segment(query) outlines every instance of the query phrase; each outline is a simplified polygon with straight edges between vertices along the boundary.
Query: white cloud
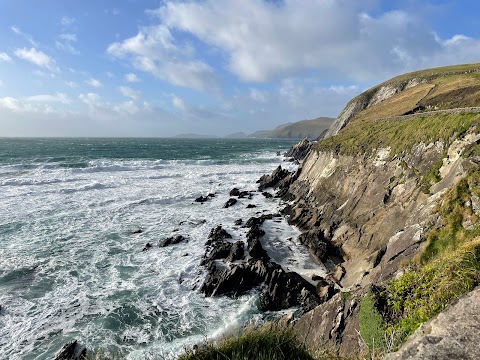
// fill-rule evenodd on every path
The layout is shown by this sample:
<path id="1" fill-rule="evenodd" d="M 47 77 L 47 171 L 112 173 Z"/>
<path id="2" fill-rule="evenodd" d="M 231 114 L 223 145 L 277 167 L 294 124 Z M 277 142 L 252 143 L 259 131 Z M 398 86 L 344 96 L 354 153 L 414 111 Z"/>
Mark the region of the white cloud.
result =
<path id="1" fill-rule="evenodd" d="M 84 82 L 93 87 L 98 88 L 102 87 L 103 85 L 100 81 L 94 78 L 91 78 L 87 80 Z"/>
<path id="2" fill-rule="evenodd" d="M 60 34 L 55 42 L 56 47 L 61 50 L 75 55 L 79 54 L 79 52 L 75 47 L 73 44 L 78 41 L 77 40 L 77 35 L 73 33 L 63 33 L 65 34 Z"/>
<path id="3" fill-rule="evenodd" d="M 41 51 L 36 49 L 32 47 L 31 49 L 24 48 L 15 50 L 14 53 L 18 58 L 25 60 L 34 64 L 40 67 L 46 68 L 52 70 L 55 68 L 55 61 L 50 57 Z"/>
<path id="4" fill-rule="evenodd" d="M 21 106 L 20 102 L 16 99 L 12 97 L 3 97 L 5 98 L 0 98 L 0 107 L 1 109 L 5 109 L 13 111 L 17 111 L 21 109 Z"/>
<path id="5" fill-rule="evenodd" d="M 125 79 L 127 82 L 134 83 L 139 82 L 141 81 L 136 74 L 132 73 L 129 73 L 125 75 Z"/>
<path id="6" fill-rule="evenodd" d="M 35 114 L 64 114 L 65 110 L 60 105 L 70 104 L 70 99 L 66 94 L 60 93 L 53 95 L 49 94 L 37 95 L 23 98 L 5 97 L 0 99 L 0 110 L 5 110 L 16 113 Z M 61 107 L 55 106 L 55 103 L 59 106 Z"/>
<path id="7" fill-rule="evenodd" d="M 79 96 L 79 100 L 87 105 L 90 109 L 94 109 L 99 108 L 102 106 L 101 99 L 99 95 L 95 93 L 89 93 L 85 94 L 80 94 Z"/>
<path id="8" fill-rule="evenodd" d="M 67 27 L 75 23 L 76 21 L 75 17 L 63 16 L 60 21 L 61 25 L 65 27 Z"/>
<path id="9" fill-rule="evenodd" d="M 38 43 L 35 41 L 31 35 L 23 32 L 19 27 L 15 26 L 11 26 L 10 28 L 15 34 L 20 36 L 26 39 L 29 43 L 35 47 L 38 47 Z"/>
<path id="10" fill-rule="evenodd" d="M 7 54 L 4 52 L 0 52 L 0 62 L 9 62 L 11 61 L 11 57 Z"/>
<path id="11" fill-rule="evenodd" d="M 140 98 L 141 96 L 141 92 L 139 91 L 137 91 L 129 87 L 124 86 L 120 86 L 118 89 L 123 96 L 128 97 L 134 100 L 136 100 Z"/>
<path id="12" fill-rule="evenodd" d="M 174 94 L 172 94 L 172 105 L 176 108 L 182 111 L 187 111 L 187 107 L 183 99 L 182 99 L 178 97 Z"/>
<path id="13" fill-rule="evenodd" d="M 226 55 L 227 68 L 242 80 L 250 82 L 261 82 L 301 75 L 313 70 L 358 81 L 374 82 L 395 74 L 424 67 L 478 61 L 480 54 L 479 40 L 469 38 L 464 35 L 456 35 L 449 39 L 439 39 L 417 14 L 404 11 L 389 11 L 373 16 L 368 14 L 370 2 L 321 0 L 286 0 L 281 2 L 248 0 L 226 0 L 222 1 L 206 0 L 201 2 L 187 1 L 165 1 L 154 13 L 159 17 L 160 23 L 172 33 L 176 30 L 189 33 L 208 46 L 221 51 Z"/>
<path id="14" fill-rule="evenodd" d="M 219 82 L 216 74 L 212 67 L 205 62 L 194 58 L 194 51 L 190 44 L 178 44 L 169 29 L 162 25 L 158 26 L 144 27 L 135 36 L 128 38 L 123 41 L 111 44 L 107 49 L 107 53 L 118 58 L 129 58 L 136 69 L 153 74 L 154 76 L 178 86 L 188 87 L 199 90 L 213 90 L 219 88 Z"/>
<path id="15" fill-rule="evenodd" d="M 50 94 L 46 94 L 31 96 L 26 98 L 26 101 L 31 102 L 49 103 L 53 103 L 58 102 L 63 104 L 67 104 L 71 103 L 71 99 L 64 93 L 57 93 L 54 95 Z"/>

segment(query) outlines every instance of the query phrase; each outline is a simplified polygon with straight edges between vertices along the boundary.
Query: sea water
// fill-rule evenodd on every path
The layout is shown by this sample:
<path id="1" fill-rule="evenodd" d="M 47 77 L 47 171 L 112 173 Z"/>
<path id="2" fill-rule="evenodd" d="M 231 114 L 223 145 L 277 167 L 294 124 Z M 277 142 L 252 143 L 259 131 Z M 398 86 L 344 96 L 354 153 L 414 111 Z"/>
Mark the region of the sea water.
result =
<path id="1" fill-rule="evenodd" d="M 222 208 L 234 186 L 242 190 L 256 190 L 256 179 L 280 165 L 294 170 L 294 165 L 276 154 L 288 149 L 294 142 L 281 140 L 97 139 L 0 139 L 0 359 L 50 359 L 68 340 L 77 339 L 88 348 L 119 354 L 128 359 L 173 358 L 192 345 L 220 335 L 263 315 L 258 310 L 258 294 L 254 291 L 235 299 L 227 297 L 207 298 L 198 291 L 205 275 L 200 263 L 210 229 L 220 224 L 237 240 L 245 240 L 245 229 L 234 225 L 234 221 L 265 213 L 276 213 L 282 205 L 277 198 L 267 199 L 259 192 L 227 209 Z M 272 257 L 287 269 L 309 274 L 315 266 L 305 249 L 296 242 L 299 231 L 277 218 L 264 223 L 266 234 L 262 240 Z M 165 237 L 178 234 L 185 236 L 189 241 L 163 248 L 157 246 Z M 203 204 L 193 201 L 199 196 L 211 193 L 216 196 Z M 154 246 L 147 251 L 141 251 L 148 242 Z M 249 203 L 257 206 L 247 209 Z"/>

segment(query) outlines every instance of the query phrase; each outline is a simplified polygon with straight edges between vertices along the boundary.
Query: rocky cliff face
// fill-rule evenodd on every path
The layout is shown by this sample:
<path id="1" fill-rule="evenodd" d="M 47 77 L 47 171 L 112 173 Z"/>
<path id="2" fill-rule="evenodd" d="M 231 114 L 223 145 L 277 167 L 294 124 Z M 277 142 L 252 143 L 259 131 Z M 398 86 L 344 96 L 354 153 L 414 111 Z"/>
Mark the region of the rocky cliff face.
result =
<path id="1" fill-rule="evenodd" d="M 391 158 L 389 148 L 376 150 L 372 155 L 345 156 L 337 153 L 312 150 L 302 164 L 294 182 L 287 188 L 290 197 L 295 199 L 288 210 L 289 220 L 307 233 L 314 231 L 322 232 L 321 239 L 340 251 L 327 253 L 323 260 L 332 271 L 341 266 L 344 273 L 338 283 L 343 293 L 351 295 L 344 298 L 339 294 L 302 317 L 295 326 L 308 343 L 336 348 L 342 355 L 349 355 L 365 349 L 358 333 L 358 299 L 373 285 L 379 284 L 402 272 L 402 265 L 415 256 L 425 241 L 425 230 L 440 225 L 438 215 L 434 209 L 442 195 L 459 181 L 474 164 L 471 160 L 460 156 L 467 146 L 480 140 L 480 134 L 469 133 L 447 146 L 441 142 L 417 145 L 404 156 Z M 422 176 L 446 154 L 439 172 L 442 179 L 429 189 L 422 188 Z M 316 247 L 312 246 L 312 252 L 315 256 Z"/>

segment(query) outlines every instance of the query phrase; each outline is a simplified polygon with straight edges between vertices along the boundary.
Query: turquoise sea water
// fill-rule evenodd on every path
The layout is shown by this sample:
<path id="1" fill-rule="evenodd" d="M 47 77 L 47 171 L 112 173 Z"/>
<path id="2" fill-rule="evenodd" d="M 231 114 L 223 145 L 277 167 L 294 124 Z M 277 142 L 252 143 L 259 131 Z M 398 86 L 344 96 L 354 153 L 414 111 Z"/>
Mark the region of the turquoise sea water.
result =
<path id="1" fill-rule="evenodd" d="M 257 298 L 254 292 L 238 298 L 206 298 L 197 291 L 204 274 L 199 264 L 210 229 L 221 223 L 236 239 L 245 239 L 245 230 L 232 224 L 239 218 L 247 219 L 258 212 L 277 211 L 281 205 L 277 199 L 266 199 L 258 192 L 251 200 L 242 199 L 232 209 L 222 209 L 230 191 L 234 186 L 246 190 L 256 190 L 255 182 L 262 174 L 271 172 L 278 165 L 294 167 L 275 153 L 289 149 L 293 142 L 275 140 L 103 139 L 0 139 L 0 306 L 0 359 L 49 359 L 70 339 L 75 338 L 91 349 L 100 349 L 121 354 L 129 359 L 156 358 L 172 358 L 185 348 L 260 316 L 256 306 Z M 310 258 L 299 245 L 283 245 L 286 238 L 295 238 L 299 231 L 282 222 L 266 222 L 266 246 L 277 259 L 300 272 L 309 270 Z M 173 234 L 183 234 L 189 242 L 165 248 L 156 246 L 162 239 Z M 216 197 L 202 205 L 194 202 L 195 197 L 215 192 Z M 154 245 L 150 251 L 141 252 L 146 242 Z M 249 203 L 255 204 L 258 208 L 246 209 Z M 132 234 L 142 228 L 142 233 Z"/>

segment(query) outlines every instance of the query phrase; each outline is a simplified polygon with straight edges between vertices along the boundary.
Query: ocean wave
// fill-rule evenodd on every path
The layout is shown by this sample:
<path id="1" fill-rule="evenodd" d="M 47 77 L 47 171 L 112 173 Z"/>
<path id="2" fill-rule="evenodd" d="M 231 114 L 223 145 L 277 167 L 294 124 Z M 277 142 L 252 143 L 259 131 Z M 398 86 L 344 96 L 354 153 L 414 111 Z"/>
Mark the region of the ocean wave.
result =
<path id="1" fill-rule="evenodd" d="M 73 179 L 57 179 L 39 180 L 35 180 L 13 179 L 9 179 L 4 181 L 0 183 L 0 186 L 35 186 L 48 185 L 62 183 L 63 183 L 77 182 L 85 179 L 75 178 Z"/>
<path id="2" fill-rule="evenodd" d="M 63 194 L 67 194 L 72 193 L 86 191 L 95 190 L 99 190 L 111 188 L 114 186 L 98 183 L 94 183 L 92 184 L 86 185 L 78 188 L 66 189 L 61 189 L 59 192 Z"/>

